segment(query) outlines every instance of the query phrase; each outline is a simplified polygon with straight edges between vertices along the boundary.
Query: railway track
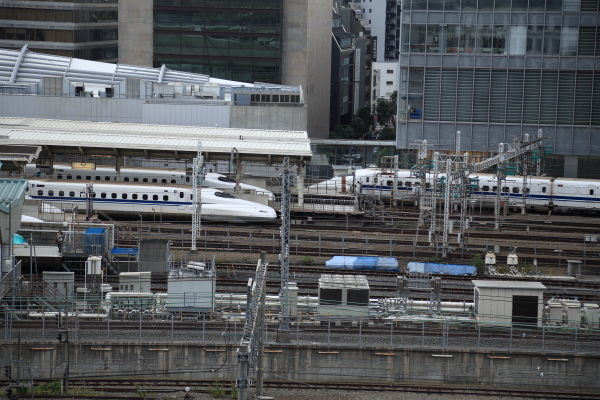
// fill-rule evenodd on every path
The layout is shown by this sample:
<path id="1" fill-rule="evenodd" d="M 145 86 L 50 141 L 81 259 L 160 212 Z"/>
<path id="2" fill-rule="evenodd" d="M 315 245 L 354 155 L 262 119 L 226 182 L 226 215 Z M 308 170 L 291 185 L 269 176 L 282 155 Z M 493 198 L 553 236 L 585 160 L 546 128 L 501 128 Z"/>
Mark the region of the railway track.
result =
<path id="1" fill-rule="evenodd" d="M 433 385 L 425 383 L 414 384 L 408 383 L 394 383 L 376 382 L 372 383 L 348 382 L 298 382 L 266 380 L 263 385 L 268 394 L 268 389 L 292 390 L 296 391 L 309 390 L 339 391 L 368 392 L 372 393 L 381 392 L 403 392 L 422 393 L 423 395 L 438 394 L 467 395 L 487 397 L 498 396 L 518 397 L 532 399 L 595 400 L 600 399 L 600 393 L 585 389 L 570 390 L 563 388 L 554 388 L 549 391 L 547 387 L 518 389 L 495 386 L 490 387 L 483 384 L 469 384 Z M 97 399 L 129 399 L 133 397 L 119 394 L 134 393 L 138 394 L 142 392 L 151 394 L 183 392 L 186 386 L 191 388 L 191 393 L 209 393 L 210 389 L 216 387 L 222 387 L 229 394 L 235 382 L 229 381 L 201 380 L 169 380 L 161 378 L 157 379 L 107 379 L 87 378 L 81 379 L 69 378 L 70 386 L 102 393 L 111 393 L 106 395 L 84 396 L 77 396 L 82 399 L 92 398 Z M 72 396 L 39 396 L 35 398 L 72 398 Z"/>

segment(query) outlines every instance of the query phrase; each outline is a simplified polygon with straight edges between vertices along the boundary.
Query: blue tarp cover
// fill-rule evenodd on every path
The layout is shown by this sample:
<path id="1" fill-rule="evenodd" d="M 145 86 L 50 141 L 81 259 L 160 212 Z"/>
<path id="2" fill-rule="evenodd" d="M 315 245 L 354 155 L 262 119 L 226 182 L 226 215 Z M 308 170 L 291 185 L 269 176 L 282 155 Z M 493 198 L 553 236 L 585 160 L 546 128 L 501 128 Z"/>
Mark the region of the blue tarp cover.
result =
<path id="1" fill-rule="evenodd" d="M 439 274 L 462 275 L 476 275 L 477 270 L 474 266 L 468 265 L 440 264 L 436 263 L 409 262 L 407 265 L 407 271 L 410 273 L 426 273 Z"/>
<path id="2" fill-rule="evenodd" d="M 88 228 L 85 233 L 85 234 L 94 235 L 100 234 L 104 234 L 104 231 L 108 228 Z"/>
<path id="3" fill-rule="evenodd" d="M 397 259 L 389 257 L 361 257 L 339 256 L 335 256 L 330 260 L 326 261 L 326 268 L 335 269 L 360 270 L 394 271 L 398 271 L 398 263 Z"/>
<path id="4" fill-rule="evenodd" d="M 138 249 L 136 248 L 119 248 L 115 247 L 111 250 L 111 254 L 118 256 L 124 256 L 122 255 L 129 256 L 134 256 L 138 254 Z"/>

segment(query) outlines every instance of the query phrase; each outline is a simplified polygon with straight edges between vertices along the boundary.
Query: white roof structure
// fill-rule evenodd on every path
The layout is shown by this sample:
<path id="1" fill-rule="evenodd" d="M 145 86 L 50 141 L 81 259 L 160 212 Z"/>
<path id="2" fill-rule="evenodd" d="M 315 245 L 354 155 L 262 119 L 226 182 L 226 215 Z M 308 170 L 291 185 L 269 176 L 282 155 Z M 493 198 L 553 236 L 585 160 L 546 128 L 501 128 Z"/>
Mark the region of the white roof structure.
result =
<path id="1" fill-rule="evenodd" d="M 514 289 L 542 290 L 546 289 L 545 285 L 539 282 L 515 281 L 499 281 L 477 280 L 471 280 L 475 287 L 486 288 Z"/>
<path id="2" fill-rule="evenodd" d="M 175 82 L 197 84 L 216 83 L 229 89 L 235 87 L 274 86 L 284 90 L 288 88 L 298 91 L 298 87 L 258 83 L 252 84 L 213 78 L 207 75 L 171 70 L 163 66 L 159 68 L 154 68 L 121 64 L 114 64 L 67 57 L 43 54 L 29 51 L 26 44 L 20 51 L 4 49 L 0 49 L 0 83 L 17 84 L 36 83 L 44 76 L 49 76 L 65 78 L 77 82 L 95 83 L 105 85 L 121 82 L 128 78 L 137 78 L 160 83 L 171 83 Z"/>
<path id="3" fill-rule="evenodd" d="M 121 155 L 164 158 L 196 158 L 198 141 L 202 141 L 202 151 L 208 159 L 229 159 L 234 149 L 240 160 L 277 162 L 282 160 L 284 156 L 290 156 L 290 162 L 311 160 L 312 154 L 306 132 L 257 130 L 224 128 L 183 127 L 179 126 L 86 122 L 17 118 L 0 118 L 0 145 L 39 145 L 54 153 L 90 155 Z"/>

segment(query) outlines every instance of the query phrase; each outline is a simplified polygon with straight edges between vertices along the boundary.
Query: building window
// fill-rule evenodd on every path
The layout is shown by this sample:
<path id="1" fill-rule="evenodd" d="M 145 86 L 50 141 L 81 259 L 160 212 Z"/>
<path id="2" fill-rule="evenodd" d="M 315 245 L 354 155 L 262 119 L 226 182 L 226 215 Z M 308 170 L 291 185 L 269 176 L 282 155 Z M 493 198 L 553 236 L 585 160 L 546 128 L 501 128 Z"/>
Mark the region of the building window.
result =
<path id="1" fill-rule="evenodd" d="M 393 74 L 395 72 L 392 70 L 387 70 L 388 75 L 389 74 Z"/>
<path id="2" fill-rule="evenodd" d="M 393 81 L 386 81 L 386 85 L 393 85 Z"/>

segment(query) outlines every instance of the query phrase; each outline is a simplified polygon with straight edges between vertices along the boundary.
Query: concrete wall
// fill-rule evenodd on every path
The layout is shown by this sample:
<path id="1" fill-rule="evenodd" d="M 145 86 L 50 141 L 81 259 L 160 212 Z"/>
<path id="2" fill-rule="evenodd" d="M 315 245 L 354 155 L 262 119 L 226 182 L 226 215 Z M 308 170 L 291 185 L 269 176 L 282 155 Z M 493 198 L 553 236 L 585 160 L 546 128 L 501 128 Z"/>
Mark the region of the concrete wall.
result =
<path id="1" fill-rule="evenodd" d="M 374 381 L 396 383 L 458 384 L 469 383 L 485 385 L 490 384 L 507 387 L 524 386 L 590 388 L 600 388 L 600 382 L 596 377 L 600 364 L 600 356 L 596 354 L 581 354 L 553 352 L 535 353 L 528 351 L 500 351 L 383 347 L 332 346 L 313 344 L 300 346 L 269 343 L 265 350 L 265 367 L 266 373 L 265 380 L 291 380 L 303 382 L 370 382 Z M 124 373 L 133 379 L 137 372 L 148 377 L 156 376 L 168 378 L 229 380 L 234 382 L 237 375 L 236 346 L 224 346 L 222 342 L 214 343 L 152 343 L 88 342 L 82 343 L 72 342 L 70 349 L 70 373 L 74 376 L 92 375 L 98 377 L 105 375 L 113 376 Z M 64 346 L 55 340 L 43 342 L 22 342 L 22 366 L 31 368 L 34 378 L 62 378 L 64 371 Z M 4 341 L 0 349 L 0 361 L 5 365 L 18 358 L 16 340 Z M 13 361 L 13 375 L 17 367 Z"/>
<path id="2" fill-rule="evenodd" d="M 307 131 L 310 138 L 327 138 L 329 133 L 330 69 L 332 13 L 332 3 L 320 0 L 284 0 L 283 5 L 282 42 L 282 85 L 301 85 L 303 89 L 305 100 L 308 106 L 308 124 Z"/>
<path id="3" fill-rule="evenodd" d="M 124 64 L 153 67 L 153 0 L 129 0 L 119 2 L 118 11 L 119 63 Z"/>
<path id="4" fill-rule="evenodd" d="M 302 131 L 306 131 L 308 123 L 308 107 L 305 105 L 300 106 L 284 105 L 277 105 L 273 104 L 268 106 L 257 105 L 249 106 L 236 106 L 231 108 L 231 128 L 254 129 L 283 130 Z"/>

